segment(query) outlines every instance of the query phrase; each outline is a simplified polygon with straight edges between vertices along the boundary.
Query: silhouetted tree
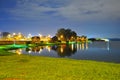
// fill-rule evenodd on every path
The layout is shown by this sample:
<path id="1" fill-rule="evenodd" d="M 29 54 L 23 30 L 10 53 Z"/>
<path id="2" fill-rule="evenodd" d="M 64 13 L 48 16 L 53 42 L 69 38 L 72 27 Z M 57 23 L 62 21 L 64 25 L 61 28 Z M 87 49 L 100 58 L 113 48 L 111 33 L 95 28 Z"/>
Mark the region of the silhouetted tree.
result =
<path id="1" fill-rule="evenodd" d="M 32 43 L 40 43 L 40 37 L 38 36 L 33 36 L 32 39 Z"/>
<path id="2" fill-rule="evenodd" d="M 72 29 L 66 29 L 62 28 L 58 30 L 56 34 L 56 36 L 57 36 L 59 40 L 65 41 L 69 41 L 71 38 L 72 36 L 75 40 L 77 36 L 76 32 L 71 30 Z"/>
<path id="3" fill-rule="evenodd" d="M 72 41 L 76 40 L 77 36 L 76 32 L 74 31 L 72 31 L 71 34 L 71 39 Z"/>
<path id="4" fill-rule="evenodd" d="M 53 42 L 58 41 L 58 37 L 57 36 L 53 36 L 55 37 L 52 37 L 51 41 Z"/>
<path id="5" fill-rule="evenodd" d="M 2 38 L 7 38 L 7 36 L 11 33 L 7 32 L 2 32 L 1 34 Z"/>

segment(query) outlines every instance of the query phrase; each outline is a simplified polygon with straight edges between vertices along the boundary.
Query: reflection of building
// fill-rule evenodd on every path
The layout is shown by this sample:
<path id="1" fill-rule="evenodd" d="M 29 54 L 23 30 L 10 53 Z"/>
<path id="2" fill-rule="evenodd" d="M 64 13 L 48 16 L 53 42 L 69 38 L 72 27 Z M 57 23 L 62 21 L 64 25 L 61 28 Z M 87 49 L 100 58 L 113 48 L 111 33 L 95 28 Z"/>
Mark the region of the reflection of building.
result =
<path id="1" fill-rule="evenodd" d="M 88 43 L 80 43 L 82 44 L 77 44 L 77 50 L 87 50 L 88 48 Z"/>

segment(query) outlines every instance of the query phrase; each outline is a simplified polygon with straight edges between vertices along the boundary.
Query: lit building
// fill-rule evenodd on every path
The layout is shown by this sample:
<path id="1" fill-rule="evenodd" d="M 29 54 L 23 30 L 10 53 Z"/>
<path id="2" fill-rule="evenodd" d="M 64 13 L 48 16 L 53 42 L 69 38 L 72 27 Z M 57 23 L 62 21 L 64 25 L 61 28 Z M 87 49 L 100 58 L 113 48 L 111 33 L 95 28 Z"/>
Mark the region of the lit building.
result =
<path id="1" fill-rule="evenodd" d="M 40 42 L 41 41 L 47 42 L 51 40 L 50 36 L 41 36 L 40 38 Z"/>

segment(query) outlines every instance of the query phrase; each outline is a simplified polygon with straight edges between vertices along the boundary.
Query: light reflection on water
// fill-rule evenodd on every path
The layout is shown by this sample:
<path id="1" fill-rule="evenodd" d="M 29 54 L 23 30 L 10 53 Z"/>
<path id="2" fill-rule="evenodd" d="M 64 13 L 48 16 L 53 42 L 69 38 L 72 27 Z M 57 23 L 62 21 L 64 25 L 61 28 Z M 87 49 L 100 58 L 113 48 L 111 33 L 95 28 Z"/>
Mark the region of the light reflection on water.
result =
<path id="1" fill-rule="evenodd" d="M 120 41 L 114 41 L 112 42 L 99 42 L 85 43 L 77 44 L 65 45 L 61 45 L 47 46 L 43 46 L 31 47 L 24 49 L 16 51 L 18 52 L 18 54 L 24 53 L 22 54 L 27 54 L 41 56 L 57 57 L 72 58 L 72 59 L 87 60 L 93 60 L 98 61 L 113 62 L 120 63 Z"/>
<path id="2" fill-rule="evenodd" d="M 15 50 L 15 54 L 16 53 L 19 55 L 23 54 L 22 53 L 22 49 L 19 49 Z"/>

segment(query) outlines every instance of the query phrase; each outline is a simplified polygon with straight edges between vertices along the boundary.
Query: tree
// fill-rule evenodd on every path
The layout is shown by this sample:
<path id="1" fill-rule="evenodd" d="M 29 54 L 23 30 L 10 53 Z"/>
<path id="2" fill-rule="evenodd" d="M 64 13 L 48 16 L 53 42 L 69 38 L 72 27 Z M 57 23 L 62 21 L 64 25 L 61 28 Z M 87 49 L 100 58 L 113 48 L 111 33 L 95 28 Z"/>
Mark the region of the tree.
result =
<path id="1" fill-rule="evenodd" d="M 40 41 L 40 37 L 38 36 L 33 36 L 32 39 L 32 43 L 39 43 Z"/>
<path id="2" fill-rule="evenodd" d="M 58 40 L 64 40 L 65 33 L 65 29 L 63 28 L 62 28 L 58 30 L 56 34 L 56 35 L 58 38 Z"/>
<path id="3" fill-rule="evenodd" d="M 52 37 L 51 41 L 53 42 L 58 41 L 58 37 L 57 36 L 53 36 L 55 37 Z"/>
<path id="4" fill-rule="evenodd" d="M 76 32 L 74 31 L 72 31 L 71 34 L 71 41 L 72 41 L 76 40 L 77 36 Z"/>
<path id="5" fill-rule="evenodd" d="M 71 30 L 72 29 L 67 29 L 61 28 L 60 30 L 59 28 L 56 34 L 56 36 L 57 36 L 59 40 L 63 41 L 67 41 L 71 40 L 71 38 L 75 40 L 77 36 L 76 32 Z"/>
<path id="6" fill-rule="evenodd" d="M 7 32 L 2 32 L 1 35 L 2 38 L 7 38 L 7 36 L 11 33 Z"/>

